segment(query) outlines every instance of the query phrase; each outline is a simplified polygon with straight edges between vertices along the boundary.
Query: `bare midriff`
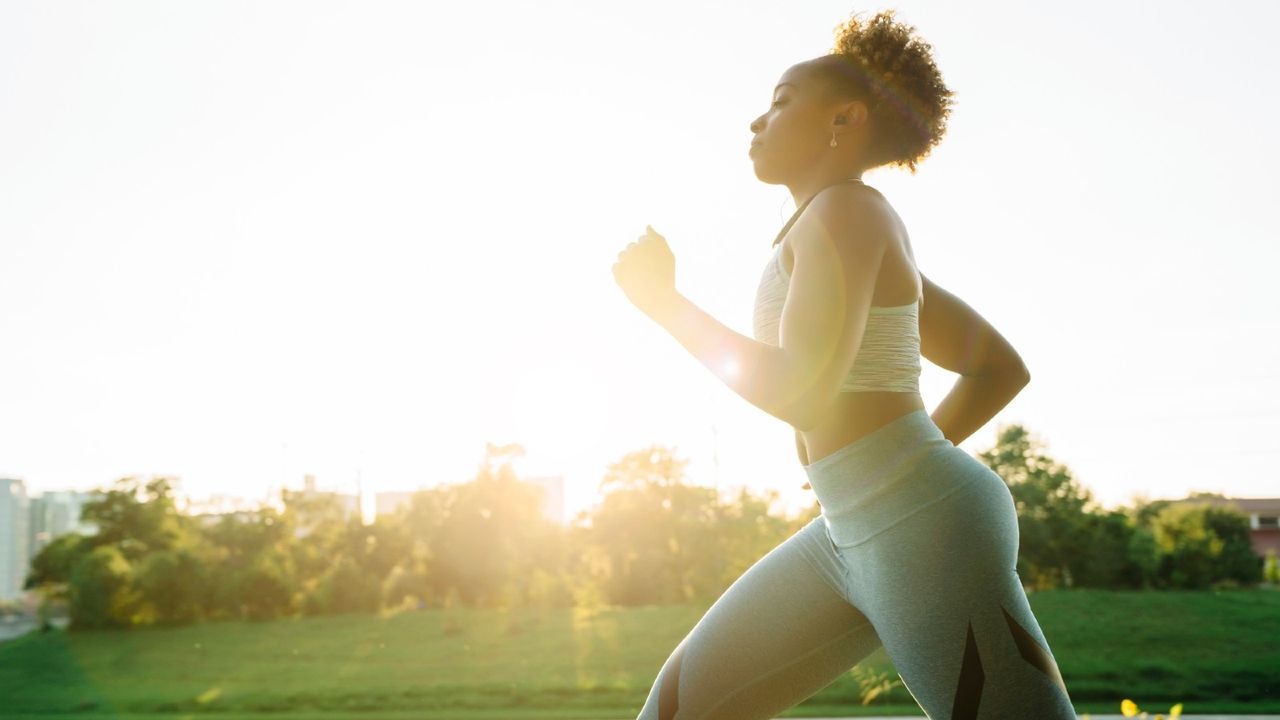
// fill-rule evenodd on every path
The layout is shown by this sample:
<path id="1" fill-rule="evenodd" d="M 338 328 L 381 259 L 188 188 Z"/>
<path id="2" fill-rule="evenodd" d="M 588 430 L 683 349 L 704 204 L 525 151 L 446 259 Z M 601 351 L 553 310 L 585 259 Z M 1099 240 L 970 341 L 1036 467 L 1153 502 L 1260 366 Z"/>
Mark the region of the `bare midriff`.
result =
<path id="1" fill-rule="evenodd" d="M 800 431 L 809 465 L 813 463 L 907 413 L 926 407 L 918 393 L 906 392 L 862 391 L 841 393 L 833 404 L 832 409 L 827 418 L 811 429 Z"/>

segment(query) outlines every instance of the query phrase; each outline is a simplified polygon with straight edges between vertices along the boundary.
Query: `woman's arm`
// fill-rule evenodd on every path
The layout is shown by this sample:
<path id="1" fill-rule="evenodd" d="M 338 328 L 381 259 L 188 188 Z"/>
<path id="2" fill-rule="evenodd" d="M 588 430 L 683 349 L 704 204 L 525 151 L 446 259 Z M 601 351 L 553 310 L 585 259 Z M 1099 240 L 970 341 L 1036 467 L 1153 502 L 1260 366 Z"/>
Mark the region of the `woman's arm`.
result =
<path id="1" fill-rule="evenodd" d="M 808 384 L 805 371 L 783 348 L 767 344 L 741 334 L 725 325 L 681 294 L 677 293 L 671 299 L 650 312 L 650 316 L 698 360 L 739 396 L 769 414 L 797 428 L 808 428 L 816 424 L 817 406 L 802 395 L 799 386 Z"/>
<path id="2" fill-rule="evenodd" d="M 795 439 L 798 456 L 802 466 L 810 464 L 807 452 L 807 448 L 804 443 L 803 438 L 799 430 L 795 430 Z M 804 489 L 811 489 L 811 483 L 807 480 L 801 487 Z"/>
<path id="3" fill-rule="evenodd" d="M 921 354 L 935 364 L 961 376 L 932 414 L 933 421 L 953 444 L 957 445 L 985 424 L 1013 399 L 1030 380 L 1029 371 L 1010 343 L 986 320 L 958 297 L 948 292 L 922 275 L 924 295 L 920 318 Z"/>
<path id="4" fill-rule="evenodd" d="M 612 269 L 615 280 L 633 304 L 666 330 L 698 360 L 741 397 L 768 413 L 799 429 L 812 427 L 830 399 L 815 391 L 813 356 L 824 350 L 807 341 L 812 333 L 788 344 L 786 332 L 780 331 L 784 341 L 774 346 L 743 335 L 726 326 L 678 292 L 674 286 L 675 257 L 661 235 L 648 226 L 646 233 L 622 251 Z M 833 293 L 830 281 L 816 283 L 820 292 Z M 833 316 L 829 309 L 815 318 L 817 326 Z M 783 311 L 780 323 L 786 329 L 787 304 Z M 821 256 L 825 254 L 811 252 L 805 255 Z"/>
<path id="5" fill-rule="evenodd" d="M 865 196 L 834 188 L 816 195 L 789 233 L 793 262 L 789 288 L 780 313 L 777 347 L 735 332 L 674 290 L 657 303 L 652 316 L 686 349 L 745 400 L 802 431 L 817 426 L 828 413 L 857 354 L 866 325 L 876 279 L 889 236 L 883 211 Z"/>
<path id="6" fill-rule="evenodd" d="M 807 449 L 800 431 L 795 429 L 795 440 L 797 452 L 802 465 L 808 465 L 809 461 L 807 453 Z"/>

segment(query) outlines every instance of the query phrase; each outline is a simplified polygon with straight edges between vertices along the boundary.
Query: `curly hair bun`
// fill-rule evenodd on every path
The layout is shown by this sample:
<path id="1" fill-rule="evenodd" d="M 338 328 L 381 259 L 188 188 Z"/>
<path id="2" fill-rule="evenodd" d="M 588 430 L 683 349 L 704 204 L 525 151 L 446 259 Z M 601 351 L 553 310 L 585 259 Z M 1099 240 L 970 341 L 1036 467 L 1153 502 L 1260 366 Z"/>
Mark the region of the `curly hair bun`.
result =
<path id="1" fill-rule="evenodd" d="M 893 10 L 883 10 L 864 22 L 856 14 L 835 28 L 835 41 L 829 54 L 815 60 L 834 92 L 868 101 L 872 127 L 871 159 L 876 166 L 885 164 L 905 167 L 914 173 L 918 163 L 924 159 L 943 136 L 952 104 L 953 92 L 946 87 L 932 57 L 932 47 L 915 35 L 915 27 L 895 20 Z"/>

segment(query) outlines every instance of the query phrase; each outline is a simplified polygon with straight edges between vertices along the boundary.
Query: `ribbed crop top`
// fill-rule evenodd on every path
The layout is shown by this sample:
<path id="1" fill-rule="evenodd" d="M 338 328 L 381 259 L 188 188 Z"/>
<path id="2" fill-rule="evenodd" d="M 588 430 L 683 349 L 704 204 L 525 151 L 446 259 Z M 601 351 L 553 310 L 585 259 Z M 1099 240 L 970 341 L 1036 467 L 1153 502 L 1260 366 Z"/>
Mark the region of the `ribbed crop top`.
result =
<path id="1" fill-rule="evenodd" d="M 920 342 L 918 321 L 919 301 L 899 306 L 871 306 L 863 337 L 856 357 L 848 375 L 840 388 L 840 392 L 874 391 L 919 392 L 920 356 Z M 791 282 L 782 261 L 782 238 L 807 205 L 807 201 L 796 212 L 780 234 L 775 251 L 762 274 L 756 296 L 753 317 L 753 334 L 756 340 L 778 347 L 780 316 Z"/>

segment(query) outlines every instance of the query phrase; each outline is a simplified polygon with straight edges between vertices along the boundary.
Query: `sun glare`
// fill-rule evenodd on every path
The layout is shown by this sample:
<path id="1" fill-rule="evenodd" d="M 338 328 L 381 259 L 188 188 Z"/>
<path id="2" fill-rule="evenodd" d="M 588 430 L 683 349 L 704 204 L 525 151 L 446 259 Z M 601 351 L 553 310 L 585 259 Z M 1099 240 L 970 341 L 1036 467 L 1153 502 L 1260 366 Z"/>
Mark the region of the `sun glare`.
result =
<path id="1" fill-rule="evenodd" d="M 597 443 L 613 422 L 609 413 L 608 386 L 592 367 L 571 360 L 573 353 L 564 353 L 553 359 L 536 361 L 524 369 L 511 404 L 514 417 L 515 441 L 521 443 L 531 453 L 558 459 L 569 459 L 582 450 Z"/>
<path id="2" fill-rule="evenodd" d="M 721 375 L 726 378 L 731 378 L 736 377 L 738 370 L 738 365 L 736 360 L 730 359 L 721 363 Z"/>

